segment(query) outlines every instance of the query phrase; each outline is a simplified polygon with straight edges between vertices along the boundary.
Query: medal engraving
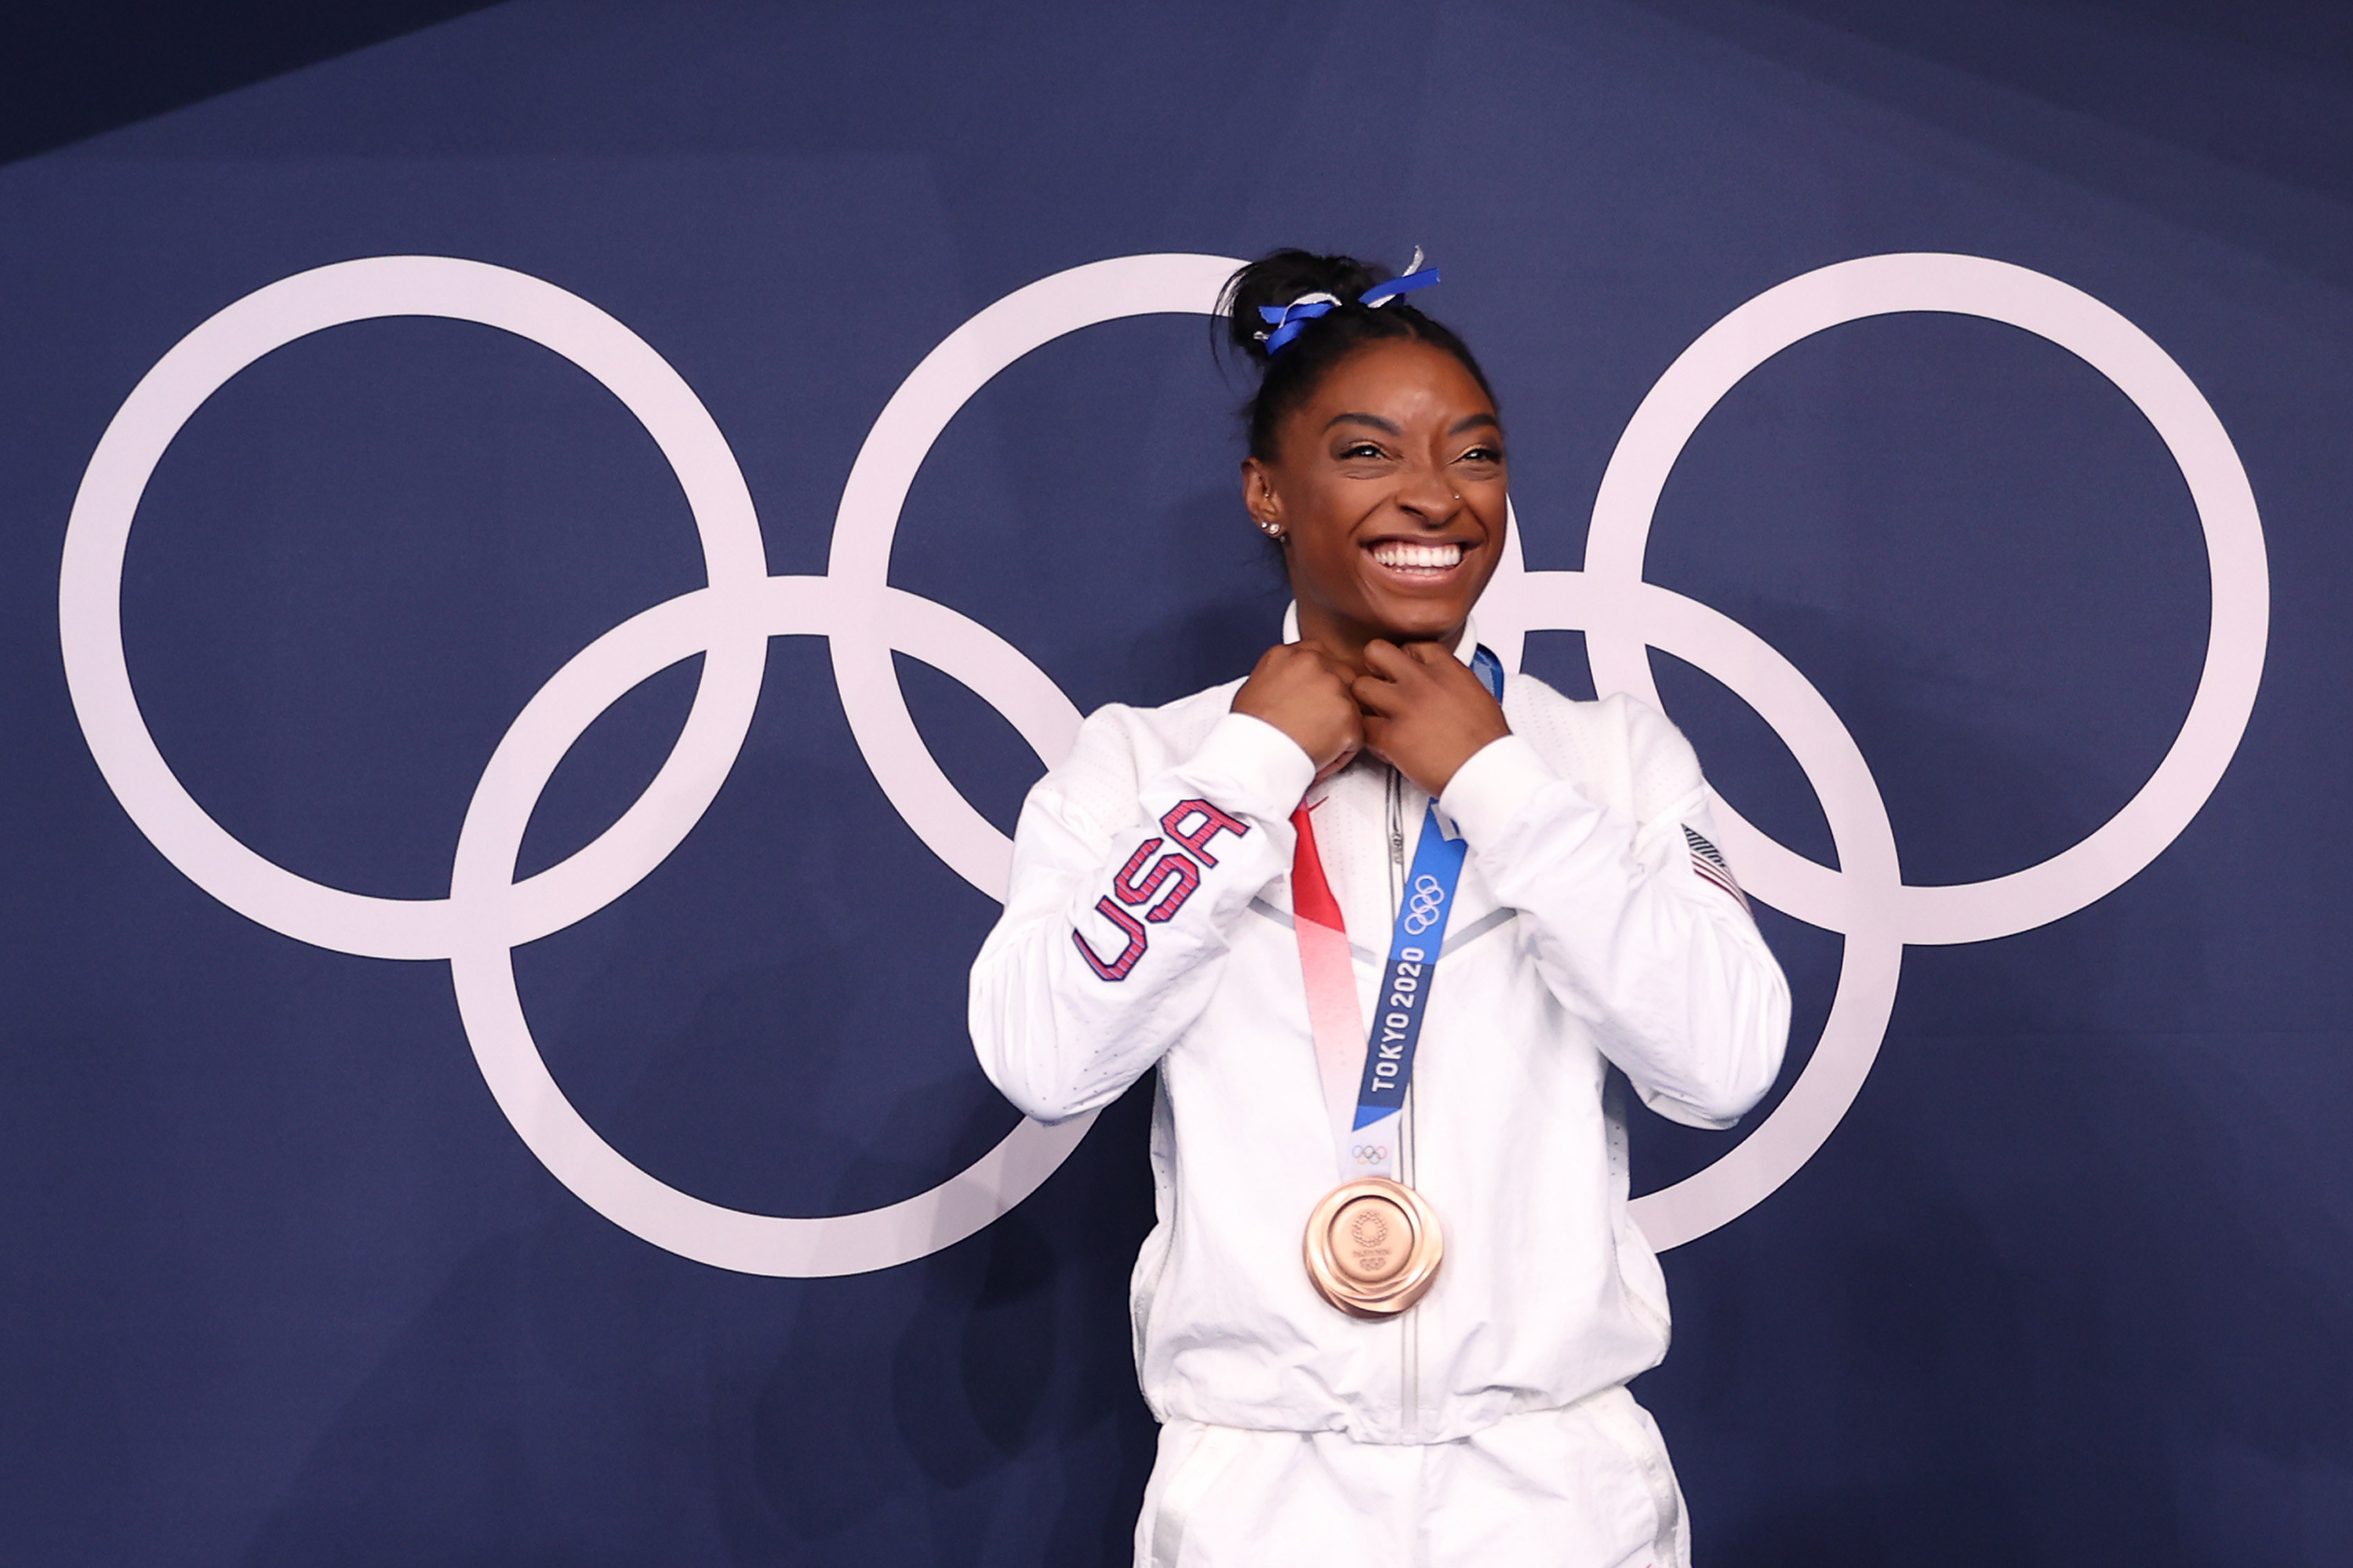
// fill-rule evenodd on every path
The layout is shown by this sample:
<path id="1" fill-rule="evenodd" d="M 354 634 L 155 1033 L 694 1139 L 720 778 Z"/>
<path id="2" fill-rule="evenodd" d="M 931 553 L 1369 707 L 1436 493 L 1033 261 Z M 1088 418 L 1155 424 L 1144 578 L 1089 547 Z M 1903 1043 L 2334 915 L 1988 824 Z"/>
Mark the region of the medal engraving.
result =
<path id="1" fill-rule="evenodd" d="M 1311 1219 L 1305 1239 L 1305 1258 L 1311 1281 L 1326 1300 L 1345 1312 L 1366 1318 L 1387 1317 L 1408 1309 L 1426 1293 L 1435 1277 L 1442 1255 L 1442 1239 L 1434 1210 L 1419 1192 L 1394 1181 L 1375 1177 L 1348 1182 L 1322 1200 Z"/>

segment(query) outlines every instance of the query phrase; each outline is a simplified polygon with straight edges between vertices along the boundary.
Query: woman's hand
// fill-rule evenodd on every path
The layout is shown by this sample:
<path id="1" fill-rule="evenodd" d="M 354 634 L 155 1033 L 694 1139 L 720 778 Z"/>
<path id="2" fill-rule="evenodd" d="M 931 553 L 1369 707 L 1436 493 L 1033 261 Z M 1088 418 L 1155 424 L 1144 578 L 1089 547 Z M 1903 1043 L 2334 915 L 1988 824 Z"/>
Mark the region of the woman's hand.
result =
<path id="1" fill-rule="evenodd" d="M 1439 642 L 1419 641 L 1402 647 L 1377 639 L 1366 644 L 1364 658 L 1370 673 L 1353 682 L 1353 699 L 1363 710 L 1364 745 L 1434 799 L 1441 795 L 1460 767 L 1480 749 L 1511 733 L 1499 705 L 1472 672 Z"/>
<path id="2" fill-rule="evenodd" d="M 1299 745 L 1314 763 L 1318 780 L 1345 767 L 1365 744 L 1365 731 L 1356 699 L 1351 694 L 1349 682 L 1354 671 L 1316 643 L 1305 641 L 1273 647 L 1263 655 L 1232 702 L 1231 708 L 1273 726 Z"/>

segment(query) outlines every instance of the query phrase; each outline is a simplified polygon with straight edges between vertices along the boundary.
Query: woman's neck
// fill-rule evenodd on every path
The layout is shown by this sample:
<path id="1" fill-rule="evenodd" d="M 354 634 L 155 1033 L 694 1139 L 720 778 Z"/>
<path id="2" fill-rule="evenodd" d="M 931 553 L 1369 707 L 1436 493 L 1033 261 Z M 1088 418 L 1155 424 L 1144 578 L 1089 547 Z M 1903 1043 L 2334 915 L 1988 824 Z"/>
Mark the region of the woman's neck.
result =
<path id="1" fill-rule="evenodd" d="M 1297 612 L 1300 641 L 1315 642 L 1332 655 L 1347 663 L 1359 673 L 1367 673 L 1364 659 L 1364 647 L 1371 641 L 1383 640 L 1400 644 L 1419 641 L 1434 641 L 1451 652 L 1460 643 L 1465 629 L 1461 624 L 1432 636 L 1425 637 L 1335 616 L 1302 605 Z"/>

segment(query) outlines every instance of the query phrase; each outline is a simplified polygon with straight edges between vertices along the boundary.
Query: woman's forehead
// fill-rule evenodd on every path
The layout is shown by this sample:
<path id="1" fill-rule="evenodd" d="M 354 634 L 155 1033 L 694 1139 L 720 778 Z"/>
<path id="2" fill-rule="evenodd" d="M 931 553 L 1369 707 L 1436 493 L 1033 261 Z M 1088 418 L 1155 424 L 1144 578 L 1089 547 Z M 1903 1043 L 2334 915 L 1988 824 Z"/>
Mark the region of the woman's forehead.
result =
<path id="1" fill-rule="evenodd" d="M 1415 340 L 1397 339 L 1368 343 L 1331 367 L 1297 411 L 1320 428 L 1336 415 L 1351 411 L 1379 414 L 1397 423 L 1437 420 L 1451 425 L 1471 413 L 1494 414 L 1493 401 L 1466 366 L 1444 349 Z"/>

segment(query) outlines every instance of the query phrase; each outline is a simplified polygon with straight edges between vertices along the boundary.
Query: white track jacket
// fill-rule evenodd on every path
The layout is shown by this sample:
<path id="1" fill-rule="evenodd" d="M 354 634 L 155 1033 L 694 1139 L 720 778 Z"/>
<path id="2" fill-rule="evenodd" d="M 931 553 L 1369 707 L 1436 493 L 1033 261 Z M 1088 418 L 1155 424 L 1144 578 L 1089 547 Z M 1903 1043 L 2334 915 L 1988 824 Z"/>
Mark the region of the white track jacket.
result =
<path id="1" fill-rule="evenodd" d="M 1085 720 L 1071 755 L 1030 791 L 1018 821 L 1008 900 L 971 974 L 970 1027 L 987 1076 L 1025 1114 L 1050 1122 L 1103 1106 L 1159 1068 L 1152 1146 L 1158 1216 L 1132 1275 L 1133 1327 L 1142 1390 L 1159 1420 L 1420 1446 L 1466 1437 L 1519 1413 L 1558 1411 L 1656 1365 L 1668 1347 L 1668 1309 L 1656 1257 L 1629 1217 L 1623 1126 L 1605 1106 L 1605 1070 L 1614 1062 L 1653 1109 L 1689 1125 L 1727 1127 L 1766 1092 L 1779 1067 L 1789 1014 L 1786 983 L 1715 851 L 1697 760 L 1665 717 L 1630 698 L 1572 702 L 1526 674 L 1512 676 L 1502 705 L 1514 732 L 1463 764 L 1438 805 L 1470 847 L 1430 1002 L 1402 1131 L 1403 1177 L 1430 1198 L 1444 1228 L 1444 1264 L 1429 1296 L 1397 1319 L 1358 1321 L 1323 1301 L 1304 1273 L 1302 1238 L 1311 1211 L 1343 1178 L 1316 1062 L 1290 912 L 1291 813 L 1312 787 L 1311 760 L 1279 729 L 1229 710 L 1237 682 L 1151 710 L 1109 705 Z M 1427 798 L 1383 764 L 1365 758 L 1314 789 L 1319 853 L 1347 925 L 1366 1019 Z"/>

